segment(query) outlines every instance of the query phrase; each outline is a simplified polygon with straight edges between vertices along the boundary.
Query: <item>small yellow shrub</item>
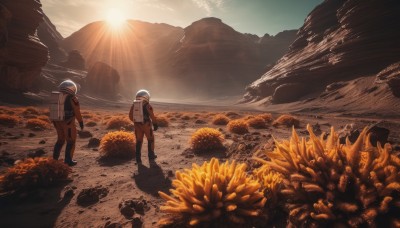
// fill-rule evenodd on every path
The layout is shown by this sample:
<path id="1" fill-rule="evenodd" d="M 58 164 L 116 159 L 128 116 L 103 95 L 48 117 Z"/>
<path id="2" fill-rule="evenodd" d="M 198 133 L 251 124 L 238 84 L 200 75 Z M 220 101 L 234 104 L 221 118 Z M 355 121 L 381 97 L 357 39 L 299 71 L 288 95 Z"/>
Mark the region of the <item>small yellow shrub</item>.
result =
<path id="1" fill-rule="evenodd" d="M 108 132 L 101 140 L 100 143 L 100 153 L 101 157 L 106 158 L 133 158 L 135 151 L 136 140 L 134 134 L 129 132 L 121 131 Z"/>
<path id="2" fill-rule="evenodd" d="M 226 125 L 228 124 L 230 120 L 226 115 L 222 114 L 218 114 L 213 118 L 212 123 L 215 125 Z"/>
<path id="3" fill-rule="evenodd" d="M 174 189 L 171 189 L 172 197 L 160 191 L 160 196 L 167 201 L 165 205 L 160 207 L 161 211 L 169 213 L 174 217 L 162 220 L 158 224 L 163 225 L 174 223 L 182 226 L 189 225 L 191 226 L 200 225 L 204 227 L 208 227 L 216 223 L 224 223 L 223 225 L 236 227 L 239 224 L 244 224 L 247 218 L 252 219 L 259 217 L 267 200 L 260 189 L 261 185 L 258 181 L 246 173 L 246 164 L 238 164 L 234 161 L 220 164 L 218 160 L 214 158 L 209 162 L 204 162 L 202 166 L 193 164 L 191 170 L 177 171 L 176 178 L 172 183 Z"/>
<path id="4" fill-rule="evenodd" d="M 40 113 L 40 112 L 37 108 L 30 106 L 26 108 L 22 111 L 23 116 L 24 115 L 39 115 Z"/>
<path id="5" fill-rule="evenodd" d="M 122 128 L 130 128 L 133 124 L 131 120 L 127 117 L 119 116 L 113 116 L 115 117 L 111 117 L 107 122 L 106 128 L 109 129 L 118 129 L 118 130 Z"/>
<path id="6" fill-rule="evenodd" d="M 156 117 L 158 126 L 161 127 L 168 127 L 169 125 L 169 120 L 166 116 L 162 115 Z"/>
<path id="7" fill-rule="evenodd" d="M 264 119 L 265 121 L 265 122 L 269 123 L 273 121 L 273 119 L 272 114 L 268 113 L 262 113 L 264 114 L 260 114 L 255 117 L 260 117 Z"/>
<path id="8" fill-rule="evenodd" d="M 263 118 L 259 117 L 255 117 L 251 118 L 246 121 L 250 127 L 252 127 L 258 129 L 262 129 L 267 127 L 266 124 L 265 120 Z"/>
<path id="9" fill-rule="evenodd" d="M 210 151 L 223 148 L 223 144 L 224 138 L 221 132 L 220 133 L 217 129 L 209 128 L 200 128 L 193 134 L 190 140 L 190 144 L 192 149 L 197 152 Z"/>
<path id="10" fill-rule="evenodd" d="M 229 121 L 228 126 L 228 130 L 233 133 L 240 134 L 244 134 L 249 132 L 248 129 L 249 128 L 248 124 L 245 120 L 241 119 L 236 119 L 238 120 L 233 120 Z"/>
<path id="11" fill-rule="evenodd" d="M 0 114 L 0 125 L 11 127 L 13 127 L 18 124 L 18 123 L 20 120 L 18 117 L 6 114 Z"/>
<path id="12" fill-rule="evenodd" d="M 26 124 L 26 128 L 33 130 L 35 130 L 39 131 L 44 130 L 50 128 L 50 124 L 47 122 L 40 119 L 38 119 L 34 118 L 36 119 L 31 119 L 27 120 Z"/>
<path id="13" fill-rule="evenodd" d="M 291 115 L 285 114 L 279 117 L 273 122 L 273 126 L 284 125 L 288 127 L 293 127 L 291 126 L 298 127 L 299 127 L 300 123 L 299 119 Z"/>
<path id="14" fill-rule="evenodd" d="M 69 166 L 60 161 L 45 157 L 38 157 L 33 159 L 29 158 L 23 161 L 8 169 L 5 174 L 0 177 L 0 185 L 4 190 L 9 191 L 26 189 L 26 188 L 38 186 L 47 186 L 51 184 L 59 181 L 66 180 L 71 170 Z"/>
<path id="15" fill-rule="evenodd" d="M 36 117 L 38 118 L 37 119 L 44 121 L 48 123 L 52 123 L 51 122 L 48 116 L 44 115 L 40 115 Z"/>
<path id="16" fill-rule="evenodd" d="M 192 117 L 188 114 L 185 114 L 181 116 L 181 119 L 184 120 L 190 120 L 191 118 Z"/>

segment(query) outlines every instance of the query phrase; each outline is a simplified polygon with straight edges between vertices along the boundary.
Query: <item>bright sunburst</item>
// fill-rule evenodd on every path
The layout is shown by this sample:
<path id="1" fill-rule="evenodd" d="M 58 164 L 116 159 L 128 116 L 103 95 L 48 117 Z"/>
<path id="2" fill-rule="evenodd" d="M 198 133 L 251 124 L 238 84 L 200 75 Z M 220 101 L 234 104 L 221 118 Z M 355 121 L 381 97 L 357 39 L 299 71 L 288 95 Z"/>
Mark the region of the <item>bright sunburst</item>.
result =
<path id="1" fill-rule="evenodd" d="M 116 29 L 121 27 L 125 22 L 127 18 L 126 17 L 123 13 L 123 12 L 117 9 L 113 8 L 107 12 L 107 19 L 106 17 L 107 22 L 111 27 Z"/>

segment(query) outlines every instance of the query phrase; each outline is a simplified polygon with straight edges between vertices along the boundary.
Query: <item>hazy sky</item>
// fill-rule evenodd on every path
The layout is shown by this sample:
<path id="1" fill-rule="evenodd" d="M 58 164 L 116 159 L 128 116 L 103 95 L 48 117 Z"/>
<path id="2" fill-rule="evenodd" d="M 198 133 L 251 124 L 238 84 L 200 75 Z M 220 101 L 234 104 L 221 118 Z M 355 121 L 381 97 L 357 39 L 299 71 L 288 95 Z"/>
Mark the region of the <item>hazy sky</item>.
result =
<path id="1" fill-rule="evenodd" d="M 273 35 L 284 30 L 299 28 L 303 23 L 306 17 L 316 5 L 320 4 L 324 0 L 41 0 L 44 12 L 56 26 L 61 34 L 65 37 L 78 30 L 87 24 L 96 21 L 105 20 L 110 17 L 110 14 L 117 12 L 117 16 L 122 18 L 140 20 L 150 22 L 165 23 L 176 26 L 185 27 L 195 21 L 205 17 L 218 17 L 225 23 L 232 27 L 239 32 L 256 34 L 261 36 L 266 33 Z"/>

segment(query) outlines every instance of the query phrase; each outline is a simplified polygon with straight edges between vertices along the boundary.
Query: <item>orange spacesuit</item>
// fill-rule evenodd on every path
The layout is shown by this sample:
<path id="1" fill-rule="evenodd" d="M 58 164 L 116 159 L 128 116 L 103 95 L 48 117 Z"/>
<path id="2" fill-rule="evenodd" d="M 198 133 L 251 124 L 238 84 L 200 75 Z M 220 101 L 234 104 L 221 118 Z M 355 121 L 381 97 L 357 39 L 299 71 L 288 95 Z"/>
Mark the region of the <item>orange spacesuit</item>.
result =
<path id="1" fill-rule="evenodd" d="M 78 163 L 72 159 L 74 154 L 77 131 L 75 123 L 75 120 L 78 120 L 81 130 L 83 130 L 84 126 L 82 117 L 80 111 L 80 107 L 78 99 L 75 95 L 77 90 L 76 85 L 72 81 L 68 80 L 60 84 L 60 93 L 64 93 L 66 95 L 64 103 L 64 120 L 58 121 L 53 121 L 53 124 L 57 132 L 57 141 L 54 147 L 53 154 L 53 158 L 57 160 L 59 159 L 61 149 L 66 141 L 67 143 L 65 151 L 65 157 L 64 162 L 70 166 L 76 165 Z"/>
<path id="2" fill-rule="evenodd" d="M 148 156 L 149 160 L 154 160 L 157 156 L 154 151 L 155 145 L 155 141 L 152 126 L 153 125 L 155 132 L 158 128 L 158 127 L 152 106 L 149 104 L 150 96 L 149 92 L 145 90 L 141 90 L 136 94 L 136 98 L 130 109 L 129 116 L 130 120 L 134 122 L 135 133 L 136 141 L 136 161 L 139 165 L 141 162 L 141 151 L 144 135 L 145 135 L 148 141 Z M 135 111 L 140 110 L 141 114 L 136 115 Z M 142 107 L 137 107 L 134 105 L 139 105 Z"/>

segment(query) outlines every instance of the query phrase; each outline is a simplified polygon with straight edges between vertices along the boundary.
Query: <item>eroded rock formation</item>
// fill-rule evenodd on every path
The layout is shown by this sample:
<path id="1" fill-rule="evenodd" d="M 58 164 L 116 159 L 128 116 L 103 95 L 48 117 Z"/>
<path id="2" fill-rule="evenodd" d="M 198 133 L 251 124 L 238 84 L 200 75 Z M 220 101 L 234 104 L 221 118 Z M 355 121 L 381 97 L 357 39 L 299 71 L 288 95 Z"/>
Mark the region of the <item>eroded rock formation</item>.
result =
<path id="1" fill-rule="evenodd" d="M 386 68 L 377 74 L 376 81 L 378 83 L 387 83 L 392 92 L 396 97 L 400 97 L 400 61 L 396 63 L 391 65 Z"/>
<path id="2" fill-rule="evenodd" d="M 68 55 L 67 60 L 61 63 L 62 66 L 66 67 L 80 70 L 84 70 L 85 68 L 85 60 L 81 54 L 78 50 L 73 50 L 68 53 Z"/>
<path id="3" fill-rule="evenodd" d="M 56 27 L 55 26 L 45 14 L 43 14 L 43 21 L 39 26 L 37 30 L 38 37 L 39 37 L 41 42 L 47 46 L 49 50 L 49 62 L 54 63 L 60 63 L 60 62 L 65 60 L 67 55 L 65 51 L 61 48 L 59 44 L 63 39 L 62 35 L 58 32 Z"/>
<path id="4" fill-rule="evenodd" d="M 339 81 L 345 81 L 368 75 L 374 75 L 390 64 L 399 60 L 400 44 L 400 2 L 395 0 L 373 0 L 369 1 L 355 0 L 326 0 L 310 13 L 298 33 L 296 39 L 290 47 L 290 51 L 278 61 L 276 65 L 259 79 L 248 86 L 244 100 L 248 101 L 261 99 L 273 95 L 280 86 L 289 83 L 301 84 L 308 89 L 293 93 L 292 97 L 284 100 L 291 101 L 298 99 L 307 94 L 322 90 L 329 84 Z"/>
<path id="5" fill-rule="evenodd" d="M 112 97 L 117 95 L 118 91 L 118 87 L 120 79 L 119 73 L 115 69 L 108 65 L 102 62 L 96 62 L 89 70 L 86 79 L 85 78 L 84 90 L 90 93 L 97 94 L 95 95 L 106 97 Z"/>
<path id="6" fill-rule="evenodd" d="M 41 68 L 48 62 L 48 50 L 46 46 L 42 44 L 36 34 L 36 30 L 43 19 L 43 14 L 41 8 L 41 4 L 39 0 L 2 0 L 0 6 L 1 10 L 0 21 L 1 32 L 0 59 L 0 89 L 23 91 L 30 89 L 38 79 L 41 72 Z"/>

